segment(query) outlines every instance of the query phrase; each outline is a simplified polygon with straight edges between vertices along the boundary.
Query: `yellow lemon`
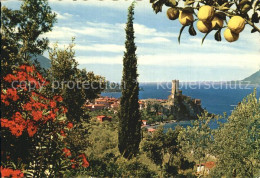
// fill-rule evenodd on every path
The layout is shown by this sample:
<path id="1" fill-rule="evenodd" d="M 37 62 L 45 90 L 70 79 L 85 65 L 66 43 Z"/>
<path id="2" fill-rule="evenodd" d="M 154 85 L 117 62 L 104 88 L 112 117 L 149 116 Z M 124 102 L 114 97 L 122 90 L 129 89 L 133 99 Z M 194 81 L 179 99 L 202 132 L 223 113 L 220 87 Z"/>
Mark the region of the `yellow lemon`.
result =
<path id="1" fill-rule="evenodd" d="M 219 27 L 223 27 L 223 19 L 219 18 L 220 17 L 215 16 L 211 22 L 212 24 L 212 29 L 218 26 Z"/>
<path id="2" fill-rule="evenodd" d="M 233 32 L 228 28 L 224 31 L 224 35 L 225 39 L 229 42 L 233 42 L 237 40 L 238 40 L 239 36 L 239 34 Z"/>
<path id="3" fill-rule="evenodd" d="M 242 17 L 238 16 L 234 16 L 229 20 L 228 24 L 228 28 L 233 32 L 238 34 L 243 31 L 243 30 L 245 26 L 245 21 Z"/>
<path id="4" fill-rule="evenodd" d="M 186 12 L 180 11 L 179 18 L 180 23 L 183 25 L 189 25 L 194 21 L 193 14 L 192 13 L 188 13 Z"/>
<path id="5" fill-rule="evenodd" d="M 204 22 L 209 22 L 213 19 L 214 15 L 214 8 L 210 6 L 206 5 L 205 5 L 201 7 L 200 8 L 197 15 L 198 15 L 198 19 Z"/>
<path id="6" fill-rule="evenodd" d="M 167 11 L 167 16 L 170 20 L 174 20 L 178 18 L 179 16 L 179 10 L 176 8 L 169 8 Z"/>
<path id="7" fill-rule="evenodd" d="M 200 32 L 205 33 L 209 32 L 211 29 L 211 24 L 210 23 L 206 23 L 199 20 L 197 23 L 197 27 Z"/>

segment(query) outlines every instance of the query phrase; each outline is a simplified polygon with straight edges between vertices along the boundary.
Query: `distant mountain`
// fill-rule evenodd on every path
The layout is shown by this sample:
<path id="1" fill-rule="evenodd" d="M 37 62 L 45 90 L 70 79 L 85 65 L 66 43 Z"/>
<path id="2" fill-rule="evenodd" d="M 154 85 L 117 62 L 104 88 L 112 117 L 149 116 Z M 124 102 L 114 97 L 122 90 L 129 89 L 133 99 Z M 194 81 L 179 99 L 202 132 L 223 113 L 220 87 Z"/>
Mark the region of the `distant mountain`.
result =
<path id="1" fill-rule="evenodd" d="M 38 56 L 34 56 L 32 57 L 32 61 L 33 61 L 37 60 L 40 64 L 42 68 L 47 69 L 49 69 L 51 67 L 51 63 L 50 59 L 47 58 L 41 55 L 36 55 Z"/>
<path id="2" fill-rule="evenodd" d="M 260 70 L 256 72 L 250 76 L 242 80 L 242 82 L 250 82 L 250 84 L 253 84 L 260 85 Z"/>

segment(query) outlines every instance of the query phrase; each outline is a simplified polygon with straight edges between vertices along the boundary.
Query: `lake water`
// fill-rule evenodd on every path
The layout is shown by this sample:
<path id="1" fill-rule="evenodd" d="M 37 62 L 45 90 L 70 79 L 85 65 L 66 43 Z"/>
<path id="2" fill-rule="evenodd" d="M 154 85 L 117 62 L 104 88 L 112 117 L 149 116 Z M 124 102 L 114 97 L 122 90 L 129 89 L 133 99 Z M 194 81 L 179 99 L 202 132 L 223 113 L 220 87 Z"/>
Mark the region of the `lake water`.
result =
<path id="1" fill-rule="evenodd" d="M 197 99 L 201 99 L 202 105 L 208 112 L 216 114 L 222 114 L 225 112 L 230 115 L 235 106 L 240 102 L 248 95 L 253 92 L 255 87 L 257 90 L 257 97 L 259 97 L 260 87 L 258 86 L 236 85 L 225 83 L 219 84 L 221 83 L 180 83 L 180 91 L 181 89 L 183 94 Z M 171 90 L 171 83 L 140 83 L 140 87 L 142 87 L 144 91 L 139 91 L 139 99 L 147 99 L 151 98 L 160 99 L 167 99 L 170 94 Z M 190 121 L 183 121 L 176 123 L 170 123 L 165 125 L 168 129 L 169 127 L 174 128 L 178 124 L 184 126 L 190 125 Z M 102 96 L 106 96 L 118 98 L 121 96 L 121 93 L 102 93 Z M 216 123 L 213 123 L 212 128 L 218 127 Z"/>

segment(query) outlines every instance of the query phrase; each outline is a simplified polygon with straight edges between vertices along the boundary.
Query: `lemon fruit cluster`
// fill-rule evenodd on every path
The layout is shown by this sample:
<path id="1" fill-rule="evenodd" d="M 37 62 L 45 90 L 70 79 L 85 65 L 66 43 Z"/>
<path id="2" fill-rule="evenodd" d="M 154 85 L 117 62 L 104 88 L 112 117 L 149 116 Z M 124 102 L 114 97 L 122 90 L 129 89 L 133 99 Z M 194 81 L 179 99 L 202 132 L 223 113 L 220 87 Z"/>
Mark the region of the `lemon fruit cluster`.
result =
<path id="1" fill-rule="evenodd" d="M 244 29 L 245 25 L 245 21 L 242 17 L 238 16 L 234 16 L 229 20 L 228 24 L 228 28 L 225 30 L 224 35 L 225 39 L 229 42 L 233 42 L 237 40 L 238 40 L 239 36 L 239 32 L 240 34 Z"/>
<path id="2" fill-rule="evenodd" d="M 198 19 L 197 26 L 198 30 L 203 33 L 207 33 L 211 31 L 212 30 L 216 30 L 222 28 L 224 24 L 224 22 L 222 16 L 217 12 L 216 14 L 213 7 L 208 5 L 205 5 L 200 7 L 197 15 Z M 237 40 L 238 40 L 239 36 L 239 32 L 240 34 L 244 29 L 246 23 L 244 19 L 240 16 L 234 16 L 229 20 L 228 24 L 228 28 L 224 31 L 224 35 L 225 39 L 229 42 L 233 42 Z M 172 7 L 167 10 L 167 17 L 171 20 L 175 20 L 178 18 L 180 23 L 184 26 L 186 26 L 191 25 L 194 21 L 193 13 L 186 11 L 177 9 L 179 8 Z"/>
<path id="3" fill-rule="evenodd" d="M 197 27 L 199 31 L 203 33 L 207 33 L 211 30 L 216 28 L 217 27 L 223 27 L 223 19 L 222 19 L 215 15 L 215 13 L 214 8 L 208 5 L 201 6 L 198 12 L 198 19 L 199 19 L 197 23 Z"/>

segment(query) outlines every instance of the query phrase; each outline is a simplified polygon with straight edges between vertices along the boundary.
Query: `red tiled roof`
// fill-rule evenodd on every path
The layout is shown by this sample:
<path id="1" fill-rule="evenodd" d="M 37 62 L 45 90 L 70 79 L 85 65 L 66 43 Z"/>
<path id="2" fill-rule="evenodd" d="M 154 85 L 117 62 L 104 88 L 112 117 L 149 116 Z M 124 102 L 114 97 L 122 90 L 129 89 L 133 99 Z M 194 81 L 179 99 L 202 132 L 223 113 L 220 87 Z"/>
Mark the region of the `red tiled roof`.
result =
<path id="1" fill-rule="evenodd" d="M 206 167 L 210 169 L 214 167 L 215 166 L 215 162 L 211 161 L 210 162 L 206 162 L 205 164 L 205 168 Z"/>
<path id="2" fill-rule="evenodd" d="M 198 164 L 196 165 L 199 166 L 205 166 L 205 167 L 210 169 L 214 167 L 215 166 L 215 162 L 211 161 L 209 162 Z"/>
<path id="3" fill-rule="evenodd" d="M 148 132 L 153 132 L 157 129 L 151 128 L 150 128 L 149 127 Z"/>
<path id="4" fill-rule="evenodd" d="M 94 104 L 94 106 L 101 106 L 105 107 L 105 105 L 103 104 Z"/>
<path id="5" fill-rule="evenodd" d="M 105 99 L 97 99 L 94 101 L 99 102 L 107 102 L 107 100 Z"/>

